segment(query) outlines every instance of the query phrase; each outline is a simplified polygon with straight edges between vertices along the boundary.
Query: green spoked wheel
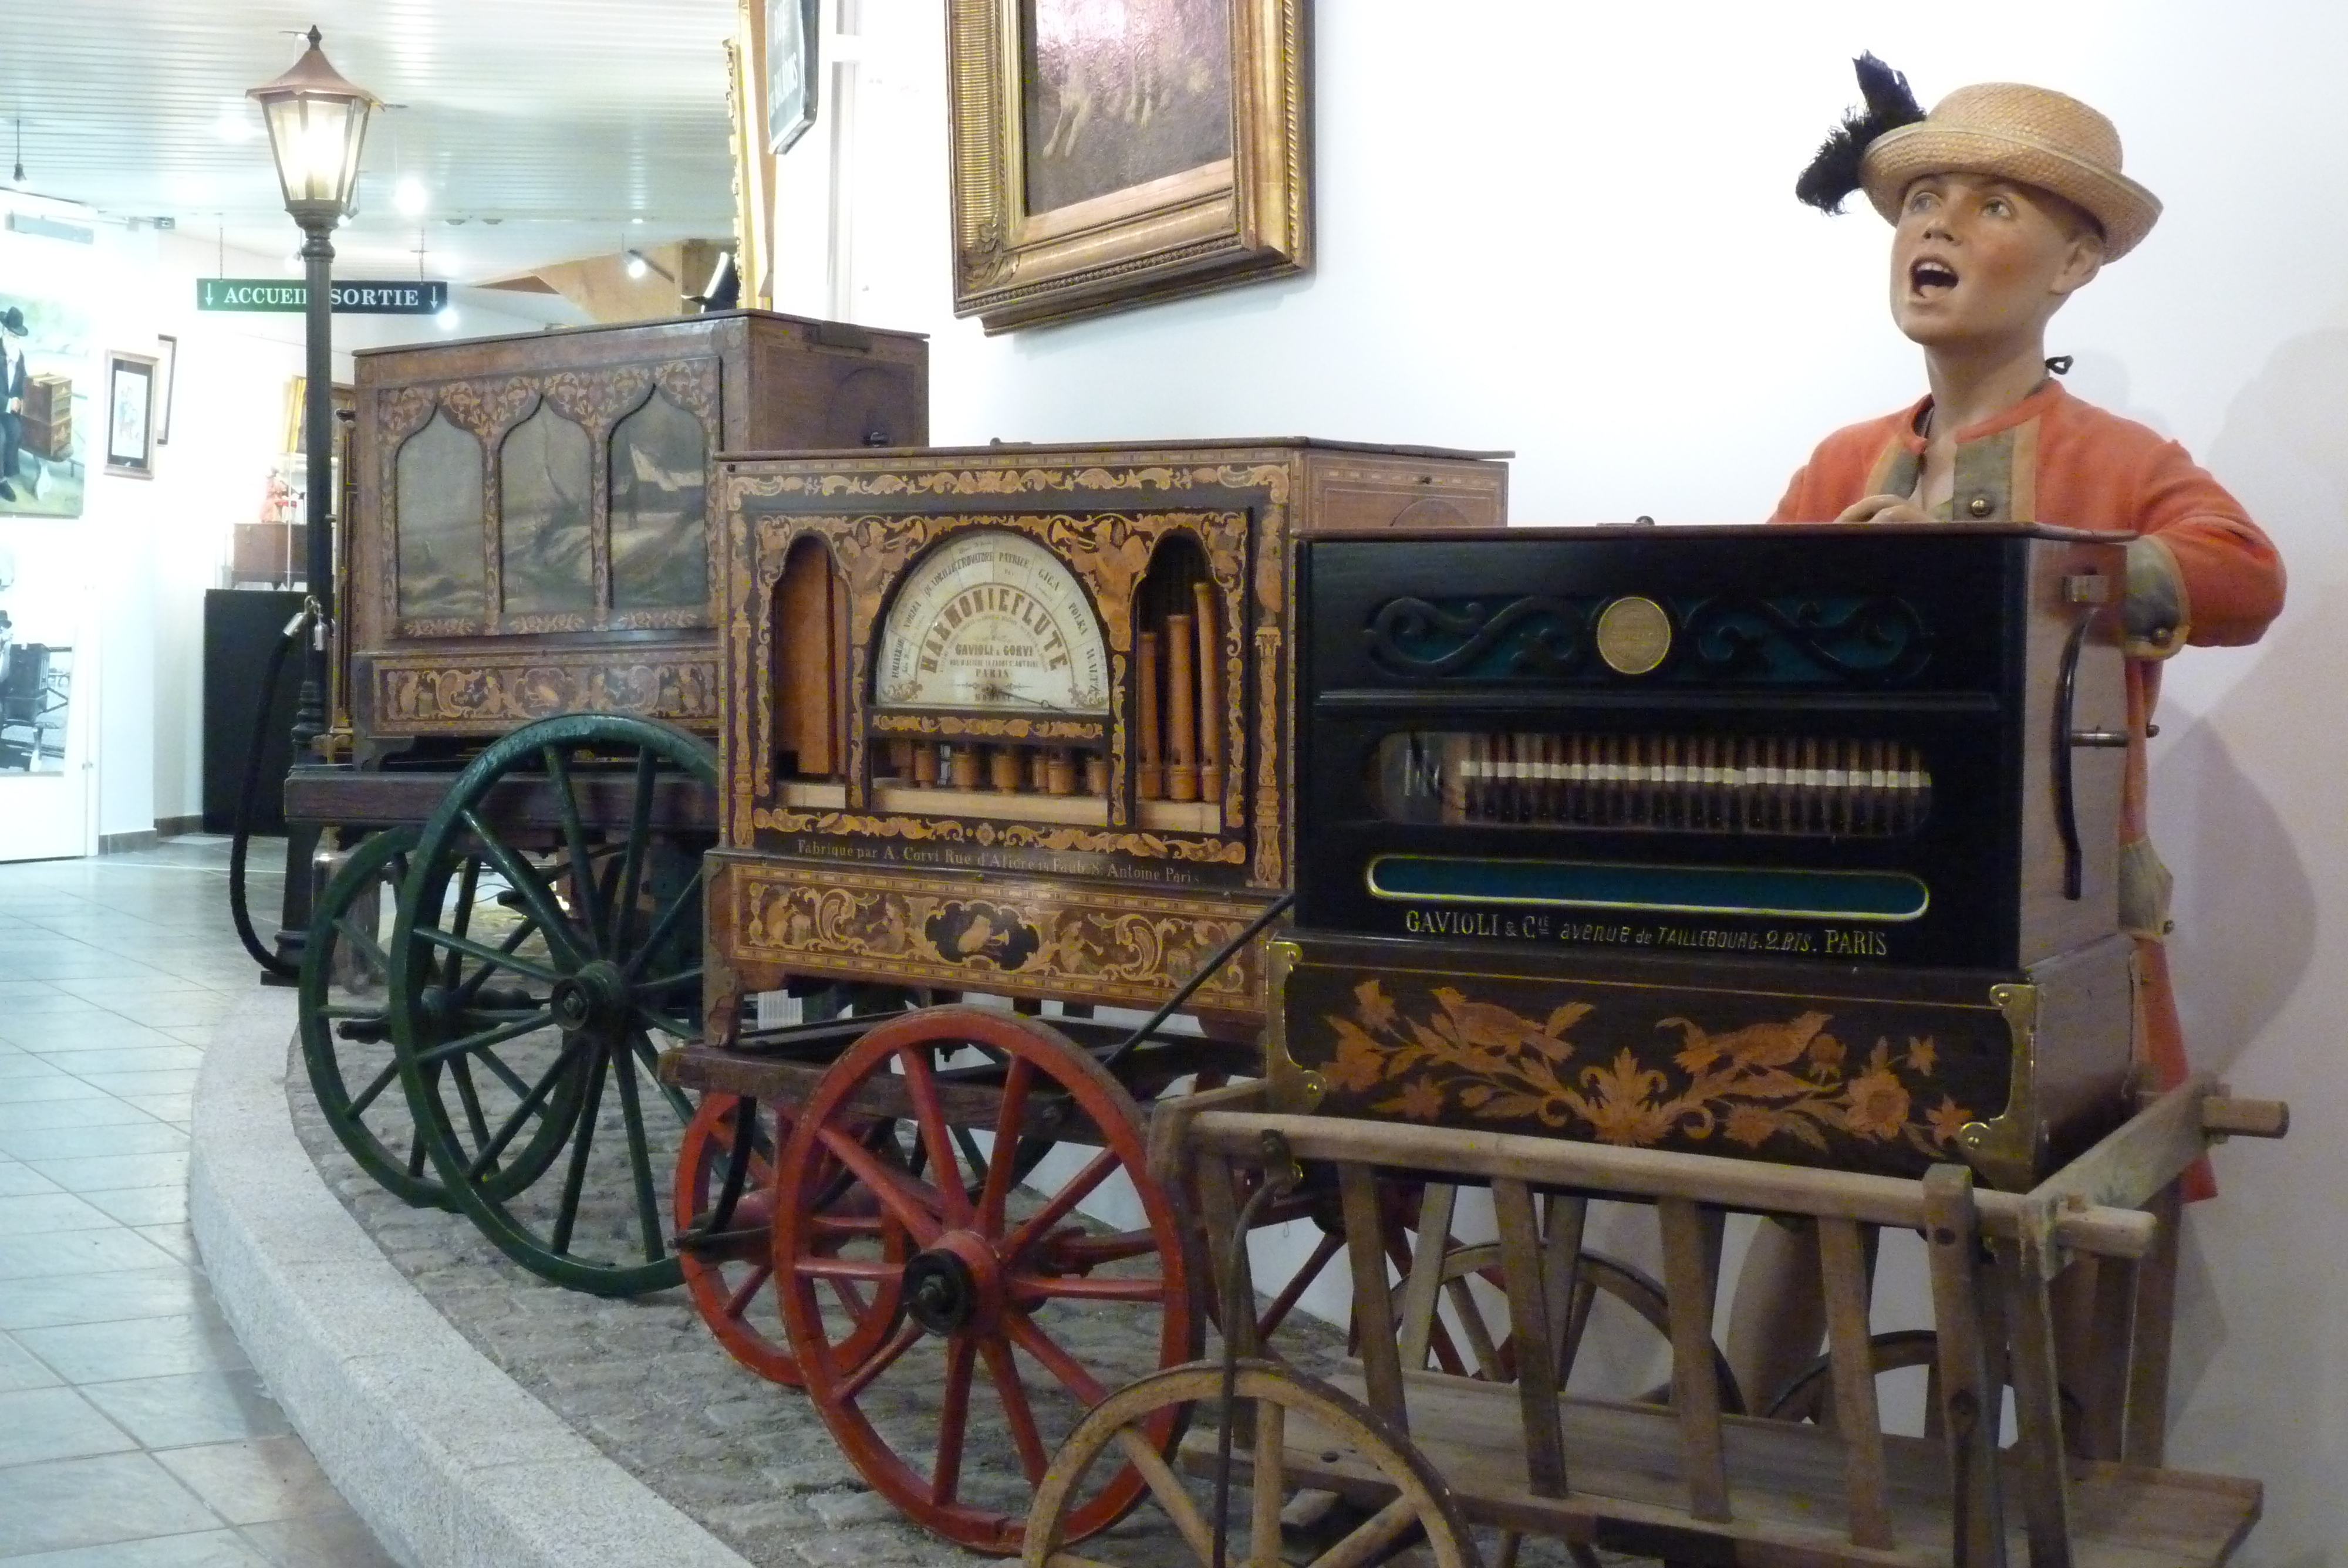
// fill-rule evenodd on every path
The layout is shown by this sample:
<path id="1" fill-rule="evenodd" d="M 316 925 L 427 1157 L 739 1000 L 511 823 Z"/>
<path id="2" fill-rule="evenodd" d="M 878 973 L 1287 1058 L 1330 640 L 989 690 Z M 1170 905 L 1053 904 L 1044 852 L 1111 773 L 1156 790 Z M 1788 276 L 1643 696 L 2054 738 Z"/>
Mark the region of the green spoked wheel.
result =
<path id="1" fill-rule="evenodd" d="M 411 1206 L 453 1207 L 410 1118 L 390 1040 L 387 944 L 397 890 L 407 874 L 417 831 L 410 825 L 374 835 L 354 849 L 317 900 L 305 942 L 299 987 L 301 1043 L 307 1073 L 329 1128 L 357 1165 Z"/>
<path id="2" fill-rule="evenodd" d="M 403 826 L 372 835 L 351 852 L 318 899 L 305 945 L 299 992 L 301 1039 L 306 1072 L 327 1125 L 356 1164 L 411 1206 L 456 1207 L 434 1166 L 403 1088 L 392 1037 L 388 955 L 398 894 L 411 869 L 419 831 Z M 533 1182 L 561 1146 L 565 1120 L 576 1108 L 574 1085 L 534 1111 L 533 1124 L 493 1179 L 506 1186 Z M 491 1028 L 515 1016 L 511 992 L 484 986 L 474 990 L 440 1020 L 468 1033 Z"/>
<path id="3" fill-rule="evenodd" d="M 698 738 L 667 724 L 623 715 L 573 714 L 533 723 L 497 742 L 464 771 L 419 835 L 387 952 L 391 1026 L 401 1080 L 427 1155 L 454 1202 L 510 1257 L 551 1283 L 602 1295 L 634 1295 L 681 1282 L 660 1191 L 676 1163 L 693 1103 L 654 1076 L 659 1050 L 697 1032 L 700 993 L 700 860 L 716 780 L 715 753 Z"/>

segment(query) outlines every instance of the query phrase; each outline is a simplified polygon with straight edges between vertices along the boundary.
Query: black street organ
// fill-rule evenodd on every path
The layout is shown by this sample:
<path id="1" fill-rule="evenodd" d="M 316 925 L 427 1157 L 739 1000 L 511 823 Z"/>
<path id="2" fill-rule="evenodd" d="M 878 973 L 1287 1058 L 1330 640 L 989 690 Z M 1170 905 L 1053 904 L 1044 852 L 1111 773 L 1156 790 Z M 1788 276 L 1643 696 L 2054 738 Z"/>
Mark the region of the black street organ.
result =
<path id="1" fill-rule="evenodd" d="M 1491 529 L 1411 538 L 1323 536 L 1301 541 L 1296 936 L 1275 948 L 1274 1074 L 1289 1108 L 1730 1153 L 1906 1174 L 1960 1155 L 1996 1185 L 2022 1189 L 2124 1115 L 2130 1059 L 2130 945 L 2116 925 L 2116 835 L 2126 740 L 2124 667 L 2111 612 L 2125 578 L 2113 538 L 2045 528 L 1862 526 Z"/>

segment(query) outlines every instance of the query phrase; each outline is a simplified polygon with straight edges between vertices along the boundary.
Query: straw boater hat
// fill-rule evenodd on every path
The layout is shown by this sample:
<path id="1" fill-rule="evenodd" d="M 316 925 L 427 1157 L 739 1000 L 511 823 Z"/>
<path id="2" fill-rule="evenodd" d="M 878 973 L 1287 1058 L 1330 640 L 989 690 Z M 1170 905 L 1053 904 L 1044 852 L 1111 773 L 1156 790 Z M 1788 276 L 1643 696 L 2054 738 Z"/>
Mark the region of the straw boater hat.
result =
<path id="1" fill-rule="evenodd" d="M 2123 256 L 2147 235 L 2162 210 L 2154 194 L 2123 174 L 2121 140 L 2109 119 L 2082 102 L 2049 89 L 2011 83 L 1979 84 L 1953 90 L 1926 115 L 1918 108 L 1903 77 L 1869 55 L 1855 62 L 1867 109 L 1849 114 L 1796 185 L 1800 199 L 1832 213 L 1853 190 L 1862 189 L 1879 214 L 1896 223 L 1906 188 L 1917 178 L 1931 173 L 1967 172 L 2002 177 L 2061 195 L 2091 216 L 2104 231 L 2106 260 Z"/>

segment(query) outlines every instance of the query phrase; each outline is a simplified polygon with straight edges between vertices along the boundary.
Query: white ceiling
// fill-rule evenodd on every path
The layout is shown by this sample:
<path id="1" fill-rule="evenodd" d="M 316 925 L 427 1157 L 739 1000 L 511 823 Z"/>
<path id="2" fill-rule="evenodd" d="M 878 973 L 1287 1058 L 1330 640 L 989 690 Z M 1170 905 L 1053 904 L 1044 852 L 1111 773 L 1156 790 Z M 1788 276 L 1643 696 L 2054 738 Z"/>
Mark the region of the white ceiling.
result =
<path id="1" fill-rule="evenodd" d="M 360 212 L 336 233 L 338 276 L 417 276 L 419 233 L 427 275 L 470 282 L 642 243 L 732 233 L 731 164 L 723 43 L 735 25 L 736 0 L 6 0 L 0 34 L 0 178 L 15 159 L 15 121 L 22 117 L 25 188 L 115 217 L 172 218 L 181 232 L 267 255 L 292 254 L 300 236 L 283 210 L 259 113 L 242 96 L 293 66 L 314 23 L 336 69 L 392 106 L 372 117 L 363 162 Z M 405 178 L 421 181 L 428 204 L 420 220 L 399 213 L 395 194 Z"/>

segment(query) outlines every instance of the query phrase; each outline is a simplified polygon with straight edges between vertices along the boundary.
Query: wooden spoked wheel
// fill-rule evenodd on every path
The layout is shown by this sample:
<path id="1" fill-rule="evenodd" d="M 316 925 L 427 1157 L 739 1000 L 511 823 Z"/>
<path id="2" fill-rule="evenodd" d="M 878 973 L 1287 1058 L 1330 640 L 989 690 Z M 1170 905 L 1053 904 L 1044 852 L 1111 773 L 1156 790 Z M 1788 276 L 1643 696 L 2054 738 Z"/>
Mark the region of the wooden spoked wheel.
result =
<path id="1" fill-rule="evenodd" d="M 1504 1272 L 1497 1242 L 1456 1246 L 1444 1255 L 1439 1283 L 1440 1299 L 1450 1310 L 1431 1326 L 1426 1337 L 1429 1358 L 1440 1370 L 1486 1380 L 1514 1381 L 1517 1376 L 1517 1349 L 1507 1333 Z M 1661 1285 L 1641 1270 L 1602 1253 L 1585 1250 L 1579 1256 L 1560 1351 L 1561 1363 L 1570 1371 L 1601 1298 L 1614 1305 L 1628 1319 L 1643 1323 L 1668 1346 L 1670 1326 L 1666 1296 Z M 1715 1347 L 1715 1369 L 1724 1414 L 1743 1414 L 1744 1402 L 1724 1353 Z M 1669 1403 L 1671 1386 L 1668 1377 L 1660 1387 L 1640 1397 L 1647 1402 Z M 1397 1316 L 1403 1307 L 1406 1287 L 1398 1284 L 1391 1296 Z M 1463 1359 L 1451 1337 L 1454 1330 L 1468 1357 Z"/>
<path id="2" fill-rule="evenodd" d="M 372 835 L 353 850 L 318 898 L 306 938 L 299 983 L 300 1034 L 305 1069 L 327 1125 L 353 1160 L 379 1184 L 411 1205 L 454 1208 L 410 1117 L 390 1039 L 387 945 L 397 893 L 418 835 L 412 825 Z"/>
<path id="3" fill-rule="evenodd" d="M 773 1284 L 777 1112 L 727 1093 L 707 1093 L 685 1131 L 673 1194 L 683 1277 L 695 1309 L 730 1356 L 765 1378 L 796 1388 L 801 1379 L 784 1337 Z M 833 1196 L 816 1228 L 817 1241 L 834 1256 L 880 1258 L 901 1266 L 907 1252 L 903 1230 L 834 1165 Z M 898 1281 L 888 1277 L 876 1285 L 842 1279 L 832 1282 L 835 1299 L 860 1326 L 840 1347 L 843 1358 L 859 1362 L 880 1343 L 899 1320 Z M 722 1226 L 713 1214 L 736 1153 L 746 1104 L 752 1117 L 741 1195 Z"/>
<path id="4" fill-rule="evenodd" d="M 1932 1330 L 1914 1329 L 1875 1334 L 1869 1342 L 1869 1358 L 1877 1377 L 1918 1366 L 1927 1368 L 1927 1389 L 1924 1407 L 1936 1430 L 1938 1423 L 1938 1337 Z M 1835 1415 L 1831 1358 L 1822 1356 L 1793 1378 L 1762 1413 L 1770 1419 L 1832 1425 Z"/>
<path id="5" fill-rule="evenodd" d="M 972 1008 L 950 1006 L 905 1014 L 871 1029 L 830 1066 L 802 1106 L 781 1154 L 775 1210 L 777 1281 L 789 1348 L 808 1396 L 861 1476 L 915 1523 L 967 1547 L 1007 1554 L 1018 1553 L 1032 1489 L 1043 1480 L 1051 1450 L 1113 1387 L 1198 1353 L 1179 1215 L 1168 1194 L 1148 1175 L 1138 1107 L 1109 1074 L 1057 1031 L 1036 1020 Z M 823 1207 L 841 1169 L 904 1231 L 911 1255 L 901 1261 L 843 1255 L 829 1238 Z M 1139 1499 L 1146 1483 L 1130 1465 L 1099 1474 L 1066 1507 L 1069 1540 L 1109 1525 Z M 865 1349 L 871 1315 L 840 1300 L 839 1286 L 901 1290 L 902 1313 L 880 1344 Z M 1076 1213 L 1086 1199 L 1130 1215 L 1124 1230 L 1089 1224 Z M 1170 1410 L 1148 1430 L 1161 1450 L 1175 1435 Z M 1035 1164 L 1035 1143 L 1048 1135 L 1061 1143 Z"/>
<path id="6" fill-rule="evenodd" d="M 572 714 L 528 725 L 492 744 L 463 772 L 420 833 L 388 950 L 392 1033 L 410 1109 L 438 1175 L 458 1205 L 507 1255 L 550 1282 L 598 1294 L 628 1296 L 680 1283 L 658 1186 L 675 1165 L 692 1102 L 654 1076 L 659 1050 L 698 1031 L 701 838 L 662 822 L 663 792 L 715 788 L 715 753 L 696 737 L 669 725 L 618 714 Z"/>
<path id="7" fill-rule="evenodd" d="M 1246 1358 L 1237 1366 L 1235 1409 L 1219 1417 L 1241 1420 L 1234 1432 L 1225 1562 L 1251 1568 L 1297 1563 L 1323 1568 L 1379 1563 L 1407 1547 L 1437 1568 L 1478 1568 L 1479 1556 L 1447 1488 L 1421 1455 L 1357 1399 L 1279 1363 Z M 1023 1559 L 1028 1568 L 1097 1568 L 1103 1564 L 1214 1563 L 1213 1434 L 1194 1425 L 1175 1465 L 1163 1457 L 1158 1431 L 1218 1418 L 1223 1369 L 1209 1360 L 1160 1371 L 1117 1392 L 1088 1413 L 1055 1457 L 1028 1514 Z M 1090 1472 L 1104 1461 L 1138 1471 L 1156 1507 L 1087 1542 L 1082 1557 L 1066 1549 L 1082 1539 L 1072 1528 Z M 1304 1542 L 1283 1525 L 1282 1513 L 1301 1490 L 1336 1493 L 1356 1506 L 1342 1516 L 1348 1528 L 1334 1541 Z"/>

